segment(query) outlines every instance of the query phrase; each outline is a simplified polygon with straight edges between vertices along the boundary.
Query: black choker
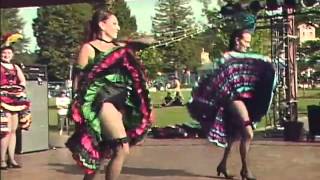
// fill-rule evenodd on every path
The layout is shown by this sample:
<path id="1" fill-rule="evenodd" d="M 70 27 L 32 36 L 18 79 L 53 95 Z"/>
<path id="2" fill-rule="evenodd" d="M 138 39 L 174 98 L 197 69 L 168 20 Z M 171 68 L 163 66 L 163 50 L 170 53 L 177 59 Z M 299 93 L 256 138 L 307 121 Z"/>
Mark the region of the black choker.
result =
<path id="1" fill-rule="evenodd" d="M 105 40 L 101 38 L 99 38 L 97 39 L 106 43 L 113 43 L 113 40 L 109 41 Z"/>

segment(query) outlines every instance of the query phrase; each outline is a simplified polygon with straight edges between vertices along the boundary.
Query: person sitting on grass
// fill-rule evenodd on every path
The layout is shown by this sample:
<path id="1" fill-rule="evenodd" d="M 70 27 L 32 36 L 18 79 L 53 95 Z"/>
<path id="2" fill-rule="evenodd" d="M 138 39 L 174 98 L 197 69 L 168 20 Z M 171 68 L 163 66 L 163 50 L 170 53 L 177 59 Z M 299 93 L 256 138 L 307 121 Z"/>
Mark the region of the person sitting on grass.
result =
<path id="1" fill-rule="evenodd" d="M 178 91 L 177 91 L 175 96 L 174 99 L 170 105 L 173 106 L 183 106 L 184 105 L 183 102 L 183 98 L 180 92 Z"/>
<path id="2" fill-rule="evenodd" d="M 173 99 L 171 95 L 171 92 L 167 92 L 167 94 L 164 99 L 162 104 L 160 104 L 164 107 L 165 106 L 169 106 L 173 101 Z"/>

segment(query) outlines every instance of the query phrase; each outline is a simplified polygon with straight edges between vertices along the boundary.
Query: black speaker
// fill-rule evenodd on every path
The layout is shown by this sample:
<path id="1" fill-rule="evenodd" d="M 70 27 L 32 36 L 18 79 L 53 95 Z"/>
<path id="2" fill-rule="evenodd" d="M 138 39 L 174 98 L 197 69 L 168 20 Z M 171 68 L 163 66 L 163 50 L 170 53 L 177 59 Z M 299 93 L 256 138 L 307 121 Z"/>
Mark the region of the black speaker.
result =
<path id="1" fill-rule="evenodd" d="M 315 135 L 320 135 L 320 106 L 316 105 L 309 105 L 311 106 L 307 106 L 308 114 L 309 133 L 310 138 L 313 140 Z"/>
<path id="2" fill-rule="evenodd" d="M 30 129 L 27 131 L 19 131 L 17 134 L 17 144 L 16 153 L 24 153 L 38 151 L 45 150 L 49 149 L 49 145 L 48 116 L 48 92 L 47 81 L 41 81 L 37 80 L 35 81 L 27 81 L 26 88 L 27 96 L 30 101 L 31 99 L 31 107 L 32 123 Z"/>
<path id="3" fill-rule="evenodd" d="M 303 122 L 294 121 L 292 122 L 285 122 L 284 125 L 284 140 L 287 141 L 301 141 L 303 137 Z"/>

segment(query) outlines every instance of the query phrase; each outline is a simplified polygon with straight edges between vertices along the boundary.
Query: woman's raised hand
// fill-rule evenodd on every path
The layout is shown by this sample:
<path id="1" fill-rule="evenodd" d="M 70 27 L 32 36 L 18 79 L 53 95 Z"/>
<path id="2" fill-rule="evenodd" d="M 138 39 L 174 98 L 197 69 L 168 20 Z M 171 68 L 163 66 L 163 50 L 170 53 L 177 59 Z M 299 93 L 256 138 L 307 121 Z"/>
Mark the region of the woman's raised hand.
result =
<path id="1" fill-rule="evenodd" d="M 127 42 L 127 45 L 131 47 L 136 50 L 141 50 L 146 48 L 150 46 L 156 42 L 154 38 L 152 37 L 143 37 L 135 39 L 134 39 Z"/>

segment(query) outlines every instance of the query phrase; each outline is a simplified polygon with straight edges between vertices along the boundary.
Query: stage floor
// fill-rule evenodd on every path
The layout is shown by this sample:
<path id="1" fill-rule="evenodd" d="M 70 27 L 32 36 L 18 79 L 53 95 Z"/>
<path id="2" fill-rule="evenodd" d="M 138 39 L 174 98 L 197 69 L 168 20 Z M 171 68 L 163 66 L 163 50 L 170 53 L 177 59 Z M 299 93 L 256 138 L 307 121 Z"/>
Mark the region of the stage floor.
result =
<path id="1" fill-rule="evenodd" d="M 125 164 L 123 171 L 119 180 L 198 180 L 223 179 L 216 176 L 216 167 L 223 153 L 223 149 L 214 146 L 210 144 L 204 139 L 169 139 L 161 140 L 148 138 L 143 145 L 132 148 L 130 156 Z M 261 139 L 257 138 L 253 143 L 250 154 L 250 162 L 252 170 L 259 180 L 316 180 L 320 179 L 320 142 L 308 143 L 286 142 L 279 139 Z M 17 155 L 17 159 L 23 167 L 22 169 L 11 169 L 1 172 L 1 180 L 78 180 L 82 179 L 82 170 L 76 166 L 69 152 L 66 148 L 58 148 L 45 151 Z M 236 175 L 236 179 L 240 179 L 240 159 L 238 151 L 238 144 L 235 144 L 229 163 L 229 171 Z M 100 174 L 100 180 L 105 179 Z"/>

